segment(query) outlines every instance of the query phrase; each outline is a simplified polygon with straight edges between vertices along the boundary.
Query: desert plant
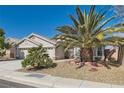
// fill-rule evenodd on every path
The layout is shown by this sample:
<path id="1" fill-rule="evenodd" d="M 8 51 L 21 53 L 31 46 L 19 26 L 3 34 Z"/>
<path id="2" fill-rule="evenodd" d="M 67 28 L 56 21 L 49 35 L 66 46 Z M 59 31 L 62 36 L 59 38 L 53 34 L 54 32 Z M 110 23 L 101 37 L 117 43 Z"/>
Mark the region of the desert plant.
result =
<path id="1" fill-rule="evenodd" d="M 49 56 L 46 51 L 47 50 L 43 48 L 42 45 L 41 46 L 29 49 L 29 55 L 25 56 L 27 57 L 22 61 L 22 67 L 26 67 L 41 68 L 47 68 L 55 66 L 54 65 L 53 61 L 52 60 Z"/>

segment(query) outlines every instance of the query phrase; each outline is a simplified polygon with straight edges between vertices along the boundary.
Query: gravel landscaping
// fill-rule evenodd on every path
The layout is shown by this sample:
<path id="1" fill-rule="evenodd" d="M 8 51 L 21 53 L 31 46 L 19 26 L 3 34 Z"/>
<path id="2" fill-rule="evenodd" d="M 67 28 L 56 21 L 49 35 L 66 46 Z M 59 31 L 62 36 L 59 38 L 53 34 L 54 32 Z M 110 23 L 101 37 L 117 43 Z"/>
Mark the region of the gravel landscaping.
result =
<path id="1" fill-rule="evenodd" d="M 83 67 L 79 69 L 76 69 L 77 65 L 73 63 L 74 64 L 66 62 L 60 62 L 62 63 L 57 63 L 57 66 L 54 68 L 44 69 L 35 71 L 35 72 L 47 74 L 51 74 L 50 75 L 62 77 L 69 78 L 79 79 L 92 81 L 106 83 L 116 84 L 120 85 L 124 85 L 124 68 L 123 66 L 119 67 L 110 67 L 113 69 L 106 69 L 104 66 L 100 65 L 98 66 L 100 67 L 94 67 L 89 64 L 91 63 L 88 63 Z M 17 70 L 20 71 L 26 71 L 23 69 L 19 69 L 21 70 Z"/>

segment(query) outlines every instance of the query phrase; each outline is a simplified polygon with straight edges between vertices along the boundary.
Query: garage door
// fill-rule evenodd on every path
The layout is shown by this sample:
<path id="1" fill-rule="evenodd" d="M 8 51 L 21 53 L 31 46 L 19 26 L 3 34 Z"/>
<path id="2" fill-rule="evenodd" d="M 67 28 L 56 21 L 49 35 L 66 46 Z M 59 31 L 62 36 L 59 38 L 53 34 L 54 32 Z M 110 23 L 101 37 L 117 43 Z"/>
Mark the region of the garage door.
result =
<path id="1" fill-rule="evenodd" d="M 24 59 L 24 57 L 25 59 L 28 54 L 28 50 L 26 49 L 20 49 L 20 58 Z"/>

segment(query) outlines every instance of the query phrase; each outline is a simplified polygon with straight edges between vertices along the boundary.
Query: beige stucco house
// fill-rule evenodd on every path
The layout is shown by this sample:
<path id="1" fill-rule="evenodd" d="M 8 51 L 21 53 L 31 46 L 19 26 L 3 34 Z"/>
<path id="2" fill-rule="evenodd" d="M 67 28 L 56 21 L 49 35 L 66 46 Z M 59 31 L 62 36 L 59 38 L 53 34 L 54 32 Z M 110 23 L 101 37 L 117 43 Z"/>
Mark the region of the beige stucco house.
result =
<path id="1" fill-rule="evenodd" d="M 56 47 L 56 45 L 57 41 L 52 40 L 46 37 L 36 34 L 33 33 L 29 35 L 21 40 L 14 39 L 12 38 L 8 38 L 6 41 L 12 44 L 12 45 L 11 49 L 7 50 L 6 51 L 6 57 L 13 58 L 18 58 L 22 59 L 26 57 L 28 55 L 28 51 L 30 48 L 37 47 L 42 44 L 45 49 L 46 47 L 47 51 L 47 52 L 52 59 L 61 59 L 70 58 L 74 58 L 78 56 L 79 56 L 80 52 L 79 54 L 80 49 L 78 48 L 76 48 L 68 50 L 69 51 L 65 53 L 63 48 L 61 47 Z M 94 48 L 93 51 L 93 60 L 99 59 L 103 59 L 104 58 L 104 54 L 105 48 L 103 47 L 96 47 L 98 48 Z M 116 52 L 111 56 L 116 59 L 117 59 L 118 50 L 116 48 Z M 69 55 L 69 57 L 66 56 Z"/>
<path id="2" fill-rule="evenodd" d="M 45 49 L 46 47 L 47 51 L 47 52 L 52 59 L 63 59 L 64 57 L 64 49 L 62 48 L 56 48 L 56 41 L 50 39 L 40 35 L 32 33 L 33 34 L 31 34 L 28 36 L 19 41 L 17 45 L 16 46 L 16 50 L 17 48 L 16 53 L 16 57 L 20 58 L 24 58 L 28 55 L 28 51 L 30 48 L 37 47 L 42 44 Z"/>

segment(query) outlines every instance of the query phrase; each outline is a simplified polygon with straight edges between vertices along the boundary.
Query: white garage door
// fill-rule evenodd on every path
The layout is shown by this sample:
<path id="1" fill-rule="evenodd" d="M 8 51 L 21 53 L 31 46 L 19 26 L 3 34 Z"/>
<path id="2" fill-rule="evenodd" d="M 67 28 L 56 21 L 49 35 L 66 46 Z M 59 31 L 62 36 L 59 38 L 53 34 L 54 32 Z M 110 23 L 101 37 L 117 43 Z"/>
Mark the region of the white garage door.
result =
<path id="1" fill-rule="evenodd" d="M 20 58 L 26 58 L 26 57 L 28 54 L 28 50 L 26 49 L 20 49 L 20 54 L 19 52 L 20 56 L 19 54 Z"/>
<path id="2" fill-rule="evenodd" d="M 28 50 L 23 50 L 24 52 L 24 57 L 25 59 L 28 54 Z"/>
<path id="3" fill-rule="evenodd" d="M 55 59 L 55 48 L 47 48 L 47 52 L 52 59 Z"/>

